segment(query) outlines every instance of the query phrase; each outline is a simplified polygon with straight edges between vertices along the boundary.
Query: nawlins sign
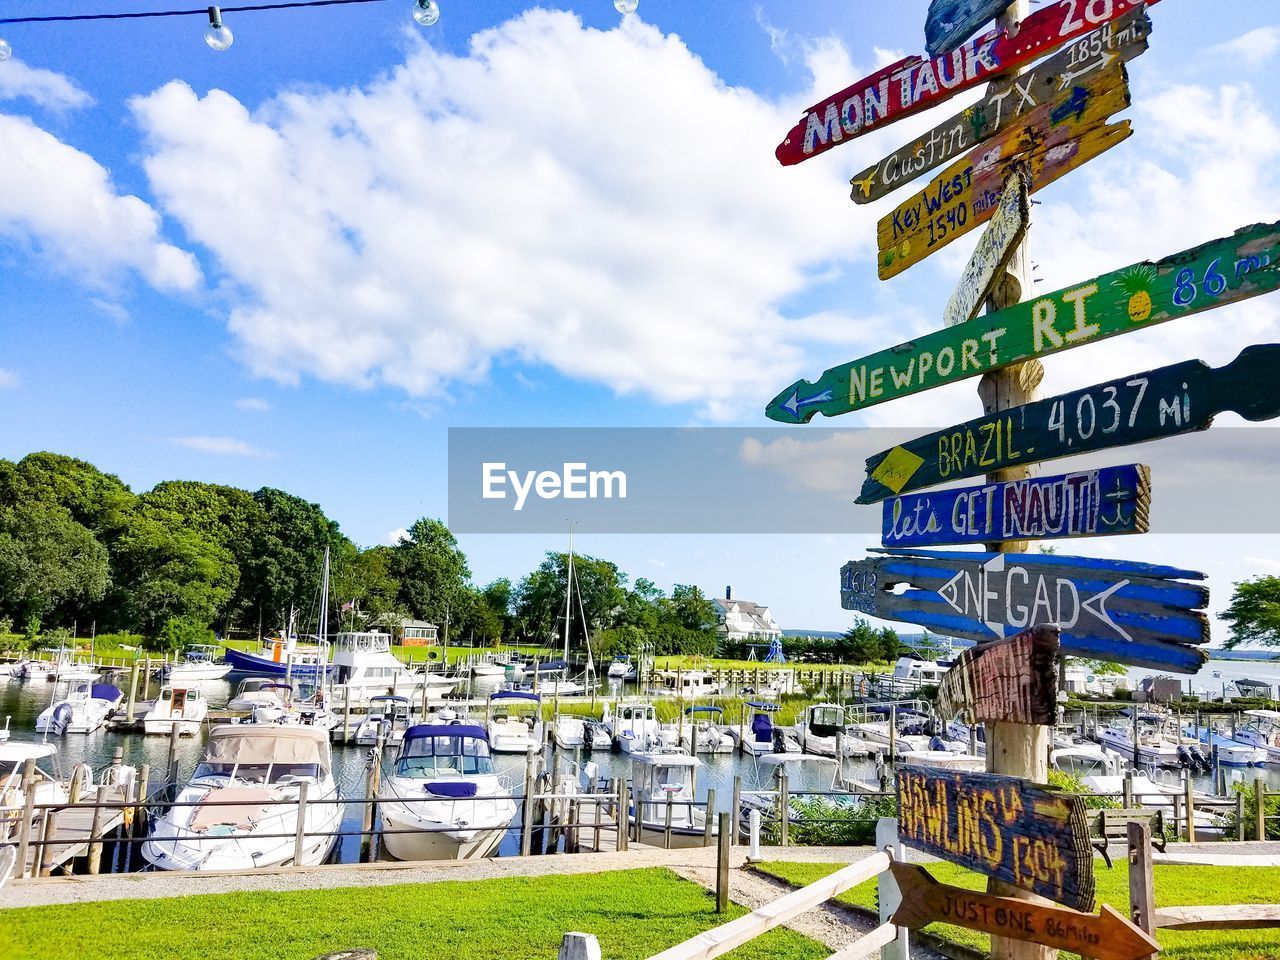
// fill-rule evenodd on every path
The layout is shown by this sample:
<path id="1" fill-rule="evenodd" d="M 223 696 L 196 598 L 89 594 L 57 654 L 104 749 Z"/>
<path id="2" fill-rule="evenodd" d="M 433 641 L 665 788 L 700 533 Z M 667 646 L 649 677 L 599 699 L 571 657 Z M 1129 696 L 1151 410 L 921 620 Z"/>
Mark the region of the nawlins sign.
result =
<path id="1" fill-rule="evenodd" d="M 931 59 L 915 57 L 905 59 L 855 83 L 809 108 L 775 151 L 781 164 L 793 165 L 868 132 L 918 112 L 1024 64 L 1037 60 L 1072 40 L 1089 33 L 1142 5 L 1141 0 L 1060 0 L 1022 21 L 1015 37 L 1004 31 L 991 31 L 968 42 L 947 55 Z"/>
<path id="2" fill-rule="evenodd" d="M 841 570 L 841 606 L 880 618 L 919 624 L 938 634 L 987 642 L 1042 624 L 1059 625 L 1062 650 L 1069 655 L 1101 659 L 1181 673 L 1197 673 L 1207 658 L 1198 646 L 1209 642 L 1209 625 L 1203 610 L 1210 599 L 1207 587 L 1182 581 L 1206 579 L 1202 573 L 1154 564 L 1057 555 L 906 550 L 880 550 L 880 556 L 847 563 Z"/>
<path id="3" fill-rule="evenodd" d="M 896 782 L 899 807 L 899 835 L 902 842 L 930 854 L 1080 910 L 1092 910 L 1095 892 L 1092 850 L 1083 799 L 1008 776 L 955 771 L 939 771 L 907 765 L 897 771 Z"/>

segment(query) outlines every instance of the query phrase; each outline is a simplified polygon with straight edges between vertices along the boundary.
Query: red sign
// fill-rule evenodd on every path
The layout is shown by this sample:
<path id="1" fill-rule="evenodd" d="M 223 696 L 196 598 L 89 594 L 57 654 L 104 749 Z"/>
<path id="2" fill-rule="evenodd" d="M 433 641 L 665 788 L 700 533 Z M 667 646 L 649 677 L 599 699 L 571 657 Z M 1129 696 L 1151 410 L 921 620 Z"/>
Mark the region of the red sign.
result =
<path id="1" fill-rule="evenodd" d="M 929 60 L 912 56 L 852 85 L 811 107 L 775 151 L 782 165 L 794 165 L 844 142 L 934 105 L 1016 67 L 1036 60 L 1066 43 L 1096 29 L 1143 5 L 1143 0 L 1058 0 L 1022 22 L 1016 36 L 996 29 L 971 40 L 946 55 Z M 1148 6 L 1159 0 L 1147 0 Z"/>

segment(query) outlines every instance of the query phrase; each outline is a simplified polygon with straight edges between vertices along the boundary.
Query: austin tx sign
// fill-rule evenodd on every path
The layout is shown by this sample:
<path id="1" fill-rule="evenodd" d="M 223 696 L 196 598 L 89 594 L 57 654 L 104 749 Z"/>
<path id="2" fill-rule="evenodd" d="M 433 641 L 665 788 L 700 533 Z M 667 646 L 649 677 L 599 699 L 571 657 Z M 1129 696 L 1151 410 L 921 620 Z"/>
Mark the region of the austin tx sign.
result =
<path id="1" fill-rule="evenodd" d="M 1156 263 L 1142 263 L 985 315 L 958 326 L 937 331 L 826 371 L 816 382 L 798 381 L 781 392 L 766 408 L 767 417 L 785 423 L 807 423 L 817 412 L 832 417 L 978 375 L 1031 358 L 1039 357 L 1267 293 L 1280 287 L 1280 223 L 1249 226 L 1228 237 L 1167 257 Z"/>
<path id="2" fill-rule="evenodd" d="M 1173 672 L 1197 673 L 1208 657 L 1198 646 L 1209 642 L 1209 625 L 1203 610 L 1208 605 L 1208 588 L 1182 580 L 1204 580 L 1204 574 L 1161 565 L 1058 555 L 904 550 L 880 550 L 883 555 L 847 563 L 841 570 L 841 606 L 880 618 L 917 624 L 939 634 L 987 642 L 1042 624 L 1059 625 L 1062 651 L 1073 656 L 1102 659 Z M 903 584 L 910 589 L 898 594 L 894 590 Z"/>
<path id="3" fill-rule="evenodd" d="M 989 543 L 1033 539 L 1054 539 L 1148 533 L 1151 487 L 1148 467 L 1141 465 L 1126 465 L 1078 472 L 1059 476 L 1037 477 L 895 497 L 884 502 L 882 543 L 889 548 Z"/>
<path id="4" fill-rule="evenodd" d="M 1057 719 L 1057 656 L 1060 644 L 1058 626 L 1040 625 L 1009 638 L 962 651 L 943 678 L 936 699 L 936 711 L 945 722 L 962 713 L 967 723 L 1009 722 L 1031 725 L 1053 725 Z"/>
<path id="5" fill-rule="evenodd" d="M 917 849 L 1080 910 L 1092 909 L 1095 891 L 1093 856 L 1083 799 L 1010 776 L 953 771 L 942 771 L 907 765 L 896 774 L 900 841 Z"/>
<path id="6" fill-rule="evenodd" d="M 1021 126 L 1027 114 L 1045 102 L 1060 100 L 1074 83 L 1116 62 L 1129 62 L 1146 51 L 1152 23 L 1143 8 L 1137 8 L 1074 43 L 1015 79 L 1011 87 L 987 93 L 980 101 L 853 177 L 851 199 L 858 204 L 874 202 L 921 175 L 954 160 L 1011 127 Z"/>
<path id="7" fill-rule="evenodd" d="M 1233 362 L 1217 369 L 1195 359 L 1111 381 L 973 420 L 918 438 L 867 459 L 867 476 L 856 502 L 869 504 L 899 494 L 1023 464 L 1048 461 L 1208 429 L 1216 415 L 1228 410 L 1254 422 L 1280 417 L 1280 344 L 1248 346 Z"/>
<path id="8" fill-rule="evenodd" d="M 855 83 L 809 108 L 775 151 L 780 164 L 795 164 L 849 140 L 932 106 L 1020 66 L 1042 58 L 1068 42 L 1093 31 L 1142 5 L 1140 0 L 1061 0 L 1033 14 L 1021 23 L 1015 37 L 1000 29 L 985 33 L 945 56 L 929 59 L 911 56 Z"/>

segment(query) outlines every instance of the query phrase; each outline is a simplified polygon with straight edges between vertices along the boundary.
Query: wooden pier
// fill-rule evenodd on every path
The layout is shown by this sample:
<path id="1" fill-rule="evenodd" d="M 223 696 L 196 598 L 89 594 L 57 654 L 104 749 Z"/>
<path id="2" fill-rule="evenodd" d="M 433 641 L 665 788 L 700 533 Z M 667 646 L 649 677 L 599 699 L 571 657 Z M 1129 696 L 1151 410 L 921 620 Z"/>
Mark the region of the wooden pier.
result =
<path id="1" fill-rule="evenodd" d="M 100 847 L 102 840 L 124 823 L 124 807 L 102 807 L 98 804 L 122 804 L 131 799 L 126 785 L 108 785 L 99 787 L 93 797 L 82 804 L 73 804 L 49 810 L 32 831 L 31 839 L 45 841 L 38 844 L 33 842 L 28 845 L 22 877 L 47 876 L 62 866 L 69 871 L 71 861 L 78 857 L 89 855 L 92 847 Z"/>

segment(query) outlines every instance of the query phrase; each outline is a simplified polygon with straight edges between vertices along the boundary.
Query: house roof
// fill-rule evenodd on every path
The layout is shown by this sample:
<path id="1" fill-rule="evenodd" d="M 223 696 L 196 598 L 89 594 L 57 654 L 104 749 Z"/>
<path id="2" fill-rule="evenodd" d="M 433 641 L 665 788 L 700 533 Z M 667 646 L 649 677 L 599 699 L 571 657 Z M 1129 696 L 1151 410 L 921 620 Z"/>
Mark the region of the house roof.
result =
<path id="1" fill-rule="evenodd" d="M 735 626 L 747 628 L 748 632 L 757 633 L 778 633 L 781 629 L 774 619 L 768 607 L 746 600 L 718 598 L 712 600 L 728 621 L 731 617 L 735 621 Z"/>
<path id="2" fill-rule="evenodd" d="M 407 618 L 400 621 L 400 625 L 402 629 L 407 628 L 423 628 L 438 629 L 438 625 L 429 622 Z"/>

